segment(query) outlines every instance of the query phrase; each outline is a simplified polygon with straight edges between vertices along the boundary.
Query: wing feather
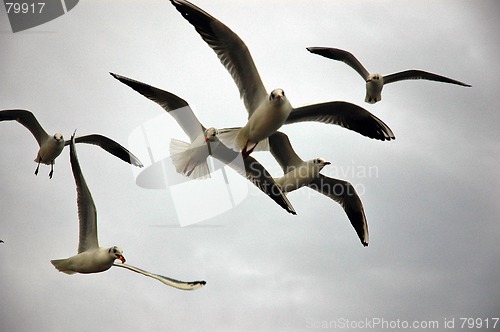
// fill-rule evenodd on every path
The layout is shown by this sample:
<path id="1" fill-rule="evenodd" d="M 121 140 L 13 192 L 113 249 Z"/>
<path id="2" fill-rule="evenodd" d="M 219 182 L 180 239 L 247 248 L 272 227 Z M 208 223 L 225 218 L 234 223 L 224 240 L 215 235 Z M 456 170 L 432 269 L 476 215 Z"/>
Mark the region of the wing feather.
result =
<path id="1" fill-rule="evenodd" d="M 173 117 L 178 123 L 192 142 L 206 130 L 206 129 L 197 118 L 187 102 L 183 99 L 171 93 L 133 79 L 116 74 L 109 73 L 115 78 L 159 105 Z"/>
<path id="2" fill-rule="evenodd" d="M 0 121 L 9 120 L 14 120 L 18 122 L 28 129 L 32 134 L 38 143 L 39 147 L 49 136 L 40 124 L 36 118 L 33 113 L 27 110 L 17 109 L 13 109 L 11 110 L 6 110 L 0 111 Z"/>
<path id="3" fill-rule="evenodd" d="M 127 264 L 123 264 L 113 263 L 113 266 L 124 268 L 143 275 L 157 280 L 167 285 L 178 289 L 185 290 L 195 290 L 202 287 L 207 283 L 204 281 L 197 281 L 187 282 L 178 280 L 161 275 L 155 274 L 149 272 L 133 266 Z"/>
<path id="4" fill-rule="evenodd" d="M 91 249 L 95 249 L 99 247 L 98 243 L 97 228 L 97 213 L 95 205 L 90 192 L 83 175 L 81 169 L 77 156 L 75 145 L 75 139 L 73 133 L 70 146 L 70 160 L 73 174 L 75 181 L 77 193 L 77 201 L 79 221 L 79 240 L 78 253 L 80 253 Z"/>
<path id="5" fill-rule="evenodd" d="M 420 70 L 408 70 L 400 72 L 384 76 L 384 84 L 388 84 L 394 82 L 404 80 L 416 80 L 421 79 L 434 81 L 446 83 L 454 84 L 467 87 L 471 87 L 471 85 L 462 82 L 443 76 L 428 72 Z"/>
<path id="6" fill-rule="evenodd" d="M 75 143 L 83 143 L 96 145 L 100 147 L 111 154 L 128 163 L 140 167 L 144 167 L 140 160 L 127 149 L 115 141 L 105 136 L 97 134 L 91 134 L 89 135 L 81 136 L 75 138 Z M 70 145 L 71 140 L 65 141 L 65 145 Z"/>
<path id="7" fill-rule="evenodd" d="M 296 212 L 286 196 L 281 190 L 267 170 L 256 160 L 250 156 L 243 158 L 241 154 L 227 147 L 220 141 L 215 144 L 211 143 L 212 149 L 212 156 L 233 169 L 238 173 L 246 178 L 284 209 L 295 216 Z"/>
<path id="8" fill-rule="evenodd" d="M 368 79 L 369 73 L 366 69 L 353 54 L 347 51 L 335 48 L 319 47 L 308 47 L 307 50 L 312 53 L 320 55 L 324 57 L 329 58 L 335 60 L 344 62 L 358 72 L 365 81 Z"/>
<path id="9" fill-rule="evenodd" d="M 267 99 L 267 93 L 261 79 L 250 53 L 244 42 L 232 30 L 212 16 L 196 6 L 187 1 L 181 0 L 171 0 L 171 2 L 187 21 L 192 24 L 201 37 L 213 50 L 217 55 L 223 65 L 228 71 L 239 89 L 240 95 L 250 116 L 263 100 Z"/>
<path id="10" fill-rule="evenodd" d="M 383 121 L 365 109 L 361 107 L 351 103 L 340 101 L 333 101 L 305 106 L 293 109 L 285 123 L 287 124 L 305 121 L 314 121 L 329 124 L 335 124 L 351 130 L 355 131 L 364 136 L 382 141 L 387 140 L 395 139 L 393 132 Z"/>
<path id="11" fill-rule="evenodd" d="M 368 234 L 368 227 L 362 203 L 357 193 L 354 188 L 349 182 L 332 178 L 319 174 L 319 177 L 314 179 L 308 186 L 313 189 L 331 198 L 342 206 L 357 234 L 361 242 L 364 246 L 368 246 L 369 237 Z"/>

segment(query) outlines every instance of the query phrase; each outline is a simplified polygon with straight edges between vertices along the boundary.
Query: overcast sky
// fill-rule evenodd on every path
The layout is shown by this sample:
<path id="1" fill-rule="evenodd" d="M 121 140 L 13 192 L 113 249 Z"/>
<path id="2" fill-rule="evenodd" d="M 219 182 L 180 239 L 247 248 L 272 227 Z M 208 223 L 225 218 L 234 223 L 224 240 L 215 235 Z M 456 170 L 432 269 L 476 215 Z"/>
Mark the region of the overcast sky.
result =
<path id="1" fill-rule="evenodd" d="M 369 110 L 391 127 L 397 140 L 389 142 L 375 141 L 340 127 L 315 123 L 292 124 L 282 128 L 303 160 L 321 157 L 332 162 L 321 174 L 351 181 L 357 188 L 364 205 L 370 232 L 370 246 L 363 248 L 340 205 L 306 187 L 288 195 L 298 214 L 291 216 L 250 184 L 234 176 L 230 182 L 236 206 L 230 207 L 219 172 L 212 179 L 154 190 L 136 186 L 137 170 L 93 146 L 77 145 L 79 161 L 98 210 L 99 241 L 102 246 L 120 245 L 129 264 L 182 280 L 207 280 L 205 288 L 186 293 L 117 267 L 101 274 L 68 276 L 55 270 L 49 260 L 77 254 L 78 228 L 75 187 L 67 148 L 56 161 L 54 178 L 48 179 L 49 166 L 41 166 L 38 176 L 33 175 L 38 147 L 30 133 L 17 122 L 0 122 L 1 183 L 0 225 L 0 291 L 2 302 L 0 321 L 2 331 L 303 331 L 345 320 L 438 321 L 441 328 L 452 319 L 459 329 L 461 317 L 490 318 L 500 316 L 499 174 L 499 96 L 500 7 L 497 1 L 201 1 L 195 3 L 227 25 L 247 43 L 267 90 L 283 88 L 293 106 L 336 100 L 350 101 Z M 224 128 L 244 125 L 247 114 L 232 79 L 213 52 L 168 0 L 156 1 L 82 1 L 69 13 L 38 27 L 13 35 L 4 9 L 0 9 L 0 109 L 21 108 L 31 110 L 49 133 L 61 132 L 67 139 L 76 128 L 78 134 L 101 133 L 129 147 L 147 165 L 153 163 L 139 137 L 148 137 L 151 148 L 168 147 L 169 138 L 188 140 L 178 126 L 161 108 L 111 77 L 108 71 L 131 77 L 171 92 L 188 101 L 203 125 Z M 371 71 L 387 74 L 411 68 L 427 70 L 471 84 L 471 88 L 426 81 L 403 81 L 385 86 L 381 102 L 374 105 L 364 103 L 364 81 L 348 65 L 308 53 L 307 46 L 328 46 L 350 50 Z M 253 154 L 276 177 L 283 173 L 267 151 Z M 180 227 L 192 218 L 200 221 L 189 227 Z M 161 141 L 152 139 L 159 128 Z"/>

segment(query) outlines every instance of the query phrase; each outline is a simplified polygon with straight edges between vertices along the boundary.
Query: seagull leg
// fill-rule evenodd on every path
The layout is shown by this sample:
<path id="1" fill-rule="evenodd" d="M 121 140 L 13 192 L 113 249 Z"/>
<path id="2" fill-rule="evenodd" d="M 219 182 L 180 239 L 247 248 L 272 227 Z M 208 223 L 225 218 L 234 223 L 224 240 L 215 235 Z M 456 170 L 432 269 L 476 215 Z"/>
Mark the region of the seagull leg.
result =
<path id="1" fill-rule="evenodd" d="M 51 166 L 51 170 L 49 174 L 49 178 L 52 179 L 53 173 L 53 167 L 54 163 L 52 161 Z"/>
<path id="2" fill-rule="evenodd" d="M 42 160 L 40 156 L 39 159 L 36 169 L 34 173 L 36 176 L 38 173 L 40 164 Z"/>

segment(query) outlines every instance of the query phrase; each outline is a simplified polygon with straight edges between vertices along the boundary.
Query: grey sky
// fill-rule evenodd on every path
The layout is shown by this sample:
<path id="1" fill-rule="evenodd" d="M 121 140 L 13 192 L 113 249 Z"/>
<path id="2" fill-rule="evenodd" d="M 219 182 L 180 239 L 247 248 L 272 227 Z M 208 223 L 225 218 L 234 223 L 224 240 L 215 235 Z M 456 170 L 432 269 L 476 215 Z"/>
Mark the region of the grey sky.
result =
<path id="1" fill-rule="evenodd" d="M 55 270 L 49 260 L 76 254 L 78 234 L 75 185 L 69 165 L 69 150 L 65 150 L 56 162 L 53 180 L 48 179 L 49 166 L 41 166 L 38 177 L 34 175 L 37 144 L 29 132 L 17 123 L 0 122 L 1 179 L 0 226 L 0 292 L 2 299 L 0 319 L 2 331 L 181 331 L 303 331 L 325 321 L 379 319 L 415 321 L 455 319 L 455 328 L 460 327 L 460 317 L 498 317 L 500 312 L 499 257 L 499 114 L 498 110 L 500 5 L 495 1 L 199 1 L 195 3 L 233 29 L 247 43 L 267 90 L 283 87 L 293 106 L 336 100 L 354 102 L 378 116 L 395 131 L 395 142 L 375 141 L 339 127 L 313 123 L 294 124 L 283 127 L 302 160 L 322 157 L 332 162 L 321 173 L 352 182 L 360 192 L 369 224 L 370 246 L 363 248 L 341 207 L 326 197 L 306 188 L 288 194 L 298 214 L 292 217 L 249 183 L 238 184 L 247 196 L 237 207 L 190 227 L 180 227 L 171 192 L 138 188 L 131 167 L 93 146 L 77 145 L 80 163 L 97 208 L 100 245 L 120 245 L 129 264 L 182 280 L 206 279 L 208 285 L 194 292 L 183 292 L 122 269 L 113 269 L 101 274 L 68 276 Z M 23 108 L 31 110 L 49 133 L 61 132 L 67 139 L 76 128 L 78 134 L 102 133 L 133 149 L 133 131 L 165 111 L 111 77 L 109 71 L 154 85 L 187 100 L 204 126 L 231 127 L 244 125 L 247 114 L 231 77 L 208 46 L 167 0 L 159 1 L 81 1 L 73 10 L 53 21 L 28 31 L 12 34 L 4 9 L 0 10 L 0 109 Z M 386 74 L 412 68 L 430 71 L 472 84 L 472 88 L 422 81 L 399 82 L 384 87 L 381 102 L 371 105 L 364 103 L 364 84 L 358 74 L 345 64 L 307 53 L 307 46 L 329 46 L 350 50 L 369 70 Z M 187 193 L 174 198 L 202 212 L 221 197 L 200 181 L 204 201 L 191 201 Z M 165 118 L 164 136 L 187 140 L 173 118 Z M 276 177 L 282 170 L 267 152 L 253 155 Z M 143 151 L 131 150 L 143 160 Z"/>

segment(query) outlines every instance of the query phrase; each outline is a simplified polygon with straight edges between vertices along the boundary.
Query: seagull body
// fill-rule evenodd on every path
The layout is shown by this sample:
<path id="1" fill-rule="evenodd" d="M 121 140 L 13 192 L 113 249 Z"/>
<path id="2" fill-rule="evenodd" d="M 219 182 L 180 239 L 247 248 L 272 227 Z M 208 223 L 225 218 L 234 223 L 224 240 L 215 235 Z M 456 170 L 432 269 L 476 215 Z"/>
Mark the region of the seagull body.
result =
<path id="1" fill-rule="evenodd" d="M 210 172 L 206 160 L 210 155 L 230 167 L 250 181 L 285 210 L 292 214 L 296 214 L 295 210 L 268 172 L 258 161 L 251 157 L 240 158 L 240 153 L 229 148 L 219 140 L 219 136 L 232 135 L 239 131 L 238 127 L 218 130 L 212 127 L 207 129 L 198 120 L 187 102 L 181 98 L 171 93 L 152 86 L 114 73 L 110 73 L 113 77 L 159 105 L 175 119 L 189 137 L 191 143 L 184 142 L 177 140 L 172 140 L 170 147 L 171 157 L 177 171 L 191 178 L 201 178 L 209 176 Z"/>
<path id="2" fill-rule="evenodd" d="M 239 131 L 236 138 L 236 145 L 237 149 L 242 149 L 242 154 L 245 156 L 249 155 L 255 148 L 260 141 L 264 140 L 279 129 L 282 126 L 289 116 L 292 110 L 292 106 L 286 98 L 282 89 L 276 89 L 271 92 L 269 99 L 264 100 L 250 116 L 246 125 L 242 128 Z M 247 150 L 249 145 L 253 147 L 249 150 Z"/>
<path id="3" fill-rule="evenodd" d="M 4 110 L 0 111 L 0 121 L 9 120 L 14 120 L 20 123 L 28 129 L 33 135 L 37 141 L 39 146 L 39 150 L 34 161 L 38 163 L 35 173 L 37 176 L 40 163 L 51 165 L 51 170 L 48 177 L 52 178 L 53 172 L 53 167 L 55 160 L 61 153 L 64 147 L 70 144 L 70 141 L 65 141 L 61 133 L 57 133 L 52 136 L 47 133 L 40 124 L 32 112 L 25 110 L 16 109 L 12 110 Z M 83 136 L 75 138 L 76 143 L 84 143 L 97 145 L 124 161 L 139 167 L 144 167 L 139 159 L 118 143 L 111 139 L 101 135 L 95 134 Z"/>
<path id="4" fill-rule="evenodd" d="M 281 178 L 275 179 L 285 193 L 291 192 L 309 184 L 315 179 L 319 177 L 319 173 L 323 167 L 330 164 L 330 163 L 321 158 L 311 160 L 307 161 L 303 161 L 299 164 L 294 167 L 291 167 L 291 170 L 285 173 Z"/>
<path id="5" fill-rule="evenodd" d="M 394 135 L 388 126 L 368 111 L 356 105 L 344 102 L 331 102 L 306 106 L 297 108 L 293 108 L 282 89 L 275 89 L 269 95 L 266 91 L 248 48 L 238 35 L 217 19 L 196 6 L 185 0 L 171 0 L 171 2 L 187 21 L 192 24 L 201 37 L 214 51 L 235 82 L 248 113 L 248 120 L 236 139 L 236 148 L 241 149 L 244 156 L 248 156 L 255 148 L 256 142 L 270 136 L 284 124 L 306 121 L 315 121 L 330 124 L 337 124 L 371 138 L 382 140 L 389 140 L 394 139 Z"/>
<path id="6" fill-rule="evenodd" d="M 305 161 L 300 158 L 294 151 L 286 134 L 277 132 L 269 137 L 270 150 L 272 154 L 283 169 L 284 174 L 281 178 L 275 179 L 283 191 L 287 193 L 298 189 L 305 186 L 315 190 L 331 198 L 342 206 L 363 245 L 367 247 L 369 238 L 368 233 L 368 228 L 363 206 L 361 201 L 353 186 L 349 182 L 324 176 L 320 172 L 324 167 L 331 163 L 321 158 Z"/>
<path id="7" fill-rule="evenodd" d="M 420 70 L 407 70 L 384 76 L 378 73 L 369 73 L 354 55 L 347 51 L 335 48 L 319 47 L 310 47 L 306 49 L 312 53 L 316 54 L 335 60 L 344 62 L 358 72 L 365 81 L 366 83 L 366 91 L 365 102 L 372 104 L 381 100 L 381 93 L 384 85 L 394 82 L 405 80 L 411 80 L 422 79 L 459 85 L 461 86 L 470 87 L 471 85 L 446 77 L 432 73 Z"/>
<path id="8" fill-rule="evenodd" d="M 89 189 L 82 173 L 78 160 L 75 147 L 74 133 L 70 142 L 70 160 L 77 190 L 77 200 L 79 220 L 79 237 L 78 254 L 65 259 L 50 260 L 56 269 L 67 274 L 81 273 L 86 274 L 103 272 L 114 266 L 122 267 L 158 280 L 170 286 L 185 290 L 191 290 L 199 288 L 205 285 L 206 281 L 184 282 L 148 272 L 126 264 L 122 249 L 117 246 L 107 248 L 99 246 L 97 232 L 97 211 Z M 114 263 L 116 259 L 121 260 L 121 264 Z"/>
<path id="9" fill-rule="evenodd" d="M 87 250 L 66 259 L 52 260 L 51 263 L 61 272 L 68 274 L 83 273 L 81 274 L 98 273 L 110 269 L 116 259 L 118 259 L 125 263 L 125 259 L 122 254 L 123 251 L 118 247 L 107 248 L 101 247 L 95 249 Z"/>
<path id="10" fill-rule="evenodd" d="M 61 153 L 65 145 L 65 142 L 61 133 L 56 133 L 53 137 L 48 135 L 42 138 L 39 150 L 36 157 L 34 161 L 38 163 L 38 165 L 41 163 L 52 166 L 50 177 L 52 177 L 53 171 L 53 165 L 55 164 L 55 160 Z M 38 166 L 35 172 L 37 175 L 39 167 Z"/>

